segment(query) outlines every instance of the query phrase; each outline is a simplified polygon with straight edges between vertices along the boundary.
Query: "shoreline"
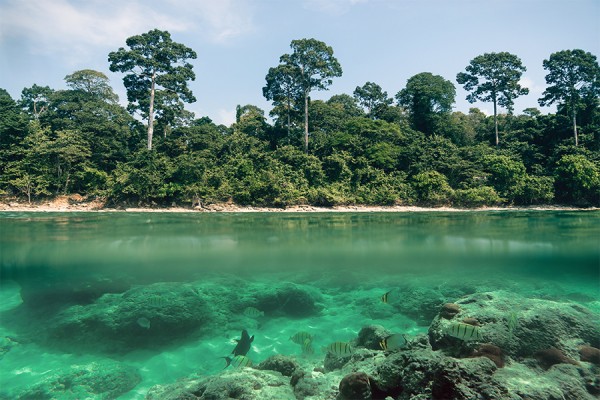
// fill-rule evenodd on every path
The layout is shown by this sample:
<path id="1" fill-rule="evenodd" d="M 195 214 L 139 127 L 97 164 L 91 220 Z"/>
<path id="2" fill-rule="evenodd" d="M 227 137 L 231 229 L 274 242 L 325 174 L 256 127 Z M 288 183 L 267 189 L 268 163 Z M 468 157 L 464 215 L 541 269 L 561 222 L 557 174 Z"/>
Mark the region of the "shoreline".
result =
<path id="1" fill-rule="evenodd" d="M 0 212 L 95 212 L 99 213 L 108 212 L 161 212 L 184 213 L 210 213 L 221 212 L 226 213 L 279 212 L 284 213 L 317 212 L 451 212 L 512 211 L 593 211 L 600 210 L 598 207 L 581 208 L 570 206 L 549 205 L 539 206 L 507 206 L 471 208 L 441 207 L 404 206 L 400 205 L 390 206 L 351 205 L 342 206 L 322 207 L 307 205 L 297 205 L 284 208 L 266 207 L 242 206 L 230 203 L 219 203 L 202 206 L 190 207 L 175 206 L 171 207 L 107 207 L 103 201 L 96 199 L 91 201 L 77 196 L 60 196 L 53 199 L 30 204 L 21 202 L 14 199 L 0 201 Z"/>

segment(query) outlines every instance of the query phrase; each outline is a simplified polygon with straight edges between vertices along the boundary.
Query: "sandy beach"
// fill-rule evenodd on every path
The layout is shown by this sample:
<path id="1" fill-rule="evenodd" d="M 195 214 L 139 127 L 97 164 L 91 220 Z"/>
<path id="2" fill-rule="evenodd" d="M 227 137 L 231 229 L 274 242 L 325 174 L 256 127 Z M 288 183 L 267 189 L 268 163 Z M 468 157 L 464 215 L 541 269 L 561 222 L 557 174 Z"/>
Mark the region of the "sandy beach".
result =
<path id="1" fill-rule="evenodd" d="M 478 211 L 521 210 L 587 210 L 596 210 L 600 208 L 586 208 L 568 207 L 556 205 L 507 207 L 458 208 L 452 207 L 425 207 L 396 205 L 390 206 L 351 205 L 327 207 L 320 207 L 309 205 L 297 205 L 284 208 L 270 207 L 264 207 L 242 206 L 231 203 L 218 203 L 192 207 L 174 206 L 169 207 L 151 206 L 144 207 L 123 205 L 118 206 L 112 205 L 107 205 L 105 200 L 98 198 L 90 199 L 77 195 L 59 196 L 54 198 L 30 203 L 13 198 L 0 199 L 0 213 L 9 211 L 16 212 L 241 212 L 370 212 L 427 212 L 436 211 L 445 212 Z"/>

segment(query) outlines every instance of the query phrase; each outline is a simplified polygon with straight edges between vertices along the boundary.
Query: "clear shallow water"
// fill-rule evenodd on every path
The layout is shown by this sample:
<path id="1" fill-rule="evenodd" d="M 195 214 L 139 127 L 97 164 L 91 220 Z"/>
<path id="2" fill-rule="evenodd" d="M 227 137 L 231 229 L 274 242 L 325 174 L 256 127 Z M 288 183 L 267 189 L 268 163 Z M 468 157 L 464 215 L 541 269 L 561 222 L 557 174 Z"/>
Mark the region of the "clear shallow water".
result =
<path id="1" fill-rule="evenodd" d="M 237 285 L 234 291 L 243 296 L 244 282 L 263 283 L 274 285 L 289 282 L 309 286 L 322 294 L 322 311 L 317 315 L 291 319 L 281 315 L 268 316 L 258 321 L 232 313 L 219 333 L 177 342 L 172 346 L 144 349 L 116 357 L 140 369 L 143 383 L 121 398 L 142 398 L 149 387 L 158 383 L 170 383 L 191 373 L 214 374 L 223 368 L 221 357 L 231 352 L 241 328 L 248 328 L 257 338 L 250 353 L 256 363 L 274 354 L 299 354 L 299 348 L 287 339 L 296 332 L 310 328 L 322 341 L 315 346 L 326 345 L 327 341 L 352 339 L 363 326 L 377 322 L 389 329 L 414 335 L 427 331 L 427 325 L 413 316 L 397 315 L 392 317 L 378 298 L 392 287 L 411 285 L 431 289 L 468 283 L 480 291 L 511 288 L 534 297 L 585 301 L 585 306 L 600 313 L 600 211 L 503 211 L 496 212 L 355 213 L 242 213 L 238 214 L 152 213 L 0 213 L 0 310 L 19 310 L 23 286 L 27 289 L 27 298 L 49 303 L 80 289 L 82 296 L 68 299 L 88 305 L 104 293 L 121 293 L 132 287 L 160 282 L 185 282 L 193 284 Z M 10 391 L 39 381 L 51 371 L 62 366 L 89 362 L 98 358 L 98 354 L 72 354 L 37 343 L 34 338 L 10 349 L 1 360 L 0 386 Z M 0 315 L 0 336 L 19 337 L 20 332 Z M 227 297 L 211 301 L 227 302 Z"/>

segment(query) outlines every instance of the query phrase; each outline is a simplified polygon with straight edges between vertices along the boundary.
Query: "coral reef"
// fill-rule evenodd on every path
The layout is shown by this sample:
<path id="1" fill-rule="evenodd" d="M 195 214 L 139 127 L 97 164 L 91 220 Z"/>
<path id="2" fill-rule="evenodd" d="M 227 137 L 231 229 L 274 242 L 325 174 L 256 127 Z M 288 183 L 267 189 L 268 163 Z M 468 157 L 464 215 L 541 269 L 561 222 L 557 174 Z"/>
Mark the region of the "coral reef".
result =
<path id="1" fill-rule="evenodd" d="M 256 295 L 256 307 L 262 311 L 272 314 L 279 314 L 291 317 L 305 317 L 315 315 L 320 312 L 321 307 L 318 303 L 320 299 L 320 293 L 309 287 L 290 283 L 286 283 L 279 286 L 264 288 L 264 290 L 258 291 Z"/>
<path id="2" fill-rule="evenodd" d="M 157 385 L 151 388 L 146 396 L 146 400 L 178 400 L 183 399 L 216 400 L 245 399 L 243 400 L 282 400 L 295 398 L 292 386 L 288 384 L 289 379 L 276 372 L 270 371 L 263 371 L 250 368 L 246 368 L 242 370 L 227 371 L 215 376 L 204 378 L 190 378 L 182 379 L 173 384 Z"/>
<path id="3" fill-rule="evenodd" d="M 56 399 L 75 400 L 87 398 L 93 398 L 114 399 L 134 388 L 142 380 L 136 369 L 113 361 L 100 361 L 82 365 L 74 365 L 69 368 L 53 371 L 37 384 L 18 393 L 13 394 L 12 398 L 21 399 Z"/>

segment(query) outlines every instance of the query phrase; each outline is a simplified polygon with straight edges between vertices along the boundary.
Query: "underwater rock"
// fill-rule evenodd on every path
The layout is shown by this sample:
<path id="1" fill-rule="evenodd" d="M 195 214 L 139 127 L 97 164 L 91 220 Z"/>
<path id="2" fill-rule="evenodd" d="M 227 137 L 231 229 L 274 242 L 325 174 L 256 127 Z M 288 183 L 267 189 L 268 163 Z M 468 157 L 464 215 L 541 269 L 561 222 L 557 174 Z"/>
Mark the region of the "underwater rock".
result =
<path id="1" fill-rule="evenodd" d="M 113 353 L 126 353 L 133 350 L 148 348 L 157 348 L 174 343 L 179 340 L 192 338 L 199 329 L 209 327 L 213 313 L 209 303 L 196 292 L 190 290 L 189 286 L 176 283 L 157 283 L 147 286 L 134 288 L 120 295 L 107 293 L 92 304 L 83 306 L 72 306 L 60 313 L 48 323 L 45 341 L 52 346 L 69 351 L 77 351 Z M 141 317 L 148 321 L 147 327 L 139 324 Z"/>
<path id="2" fill-rule="evenodd" d="M 581 346 L 579 350 L 580 356 L 581 361 L 589 362 L 594 364 L 596 365 L 600 365 L 600 349 L 590 346 Z"/>
<path id="3" fill-rule="evenodd" d="M 449 399 L 508 398 L 508 392 L 503 388 L 495 383 L 493 375 L 497 367 L 489 360 L 485 358 L 479 358 L 459 360 L 444 356 L 441 352 L 435 352 L 429 349 L 421 349 L 393 353 L 378 367 L 375 376 L 381 391 L 396 399 L 413 399 L 418 398 Z"/>
<path id="4" fill-rule="evenodd" d="M 600 343 L 600 326 L 594 321 L 598 319 L 591 311 L 580 305 L 571 303 L 563 303 L 547 300 L 525 298 L 511 292 L 495 291 L 494 292 L 476 293 L 455 301 L 461 308 L 458 318 L 476 318 L 479 322 L 482 342 L 491 343 L 501 348 L 504 353 L 514 358 L 531 357 L 537 351 L 555 346 L 574 354 L 578 353 L 578 345 L 582 343 Z M 442 349 L 449 354 L 460 357 L 466 356 L 474 350 L 476 343 L 467 343 L 458 339 L 448 337 L 444 331 L 449 322 L 437 316 L 432 322 L 428 333 L 433 350 Z"/>
<path id="5" fill-rule="evenodd" d="M 256 307 L 265 312 L 271 314 L 279 313 L 291 317 L 306 317 L 318 314 L 322 308 L 318 303 L 321 299 L 321 295 L 312 287 L 288 283 L 280 286 L 266 288 L 256 294 Z"/>
<path id="6" fill-rule="evenodd" d="M 74 365 L 65 369 L 54 371 L 44 378 L 41 382 L 29 387 L 18 393 L 13 393 L 12 399 L 53 399 L 76 400 L 90 398 L 115 399 L 131 390 L 141 381 L 141 377 L 135 368 L 113 361 L 100 361 L 82 365 Z"/>
<path id="7" fill-rule="evenodd" d="M 546 349 L 537 351 L 534 355 L 542 367 L 547 370 L 552 366 L 558 364 L 567 364 L 578 365 L 579 363 L 574 360 L 567 357 L 560 349 L 553 348 Z"/>
<path id="8" fill-rule="evenodd" d="M 227 371 L 215 376 L 198 379 L 180 379 L 176 383 L 165 385 L 156 385 L 149 390 L 146 396 L 146 400 L 177 400 L 186 399 L 209 400 L 229 400 L 233 399 L 256 400 L 274 400 L 295 399 L 293 389 L 288 382 L 289 378 L 283 376 L 279 373 L 271 371 L 264 371 L 248 368 L 241 370 Z"/>
<path id="9" fill-rule="evenodd" d="M 554 366 L 547 371 L 542 371 L 538 368 L 532 368 L 520 363 L 512 363 L 504 368 L 497 370 L 493 377 L 498 385 L 507 389 L 514 396 L 508 398 L 523 399 L 550 400 L 564 399 L 573 400 L 590 400 L 597 399 L 594 392 L 594 386 L 597 379 L 597 375 L 592 366 L 588 368 L 565 364 L 559 364 Z"/>
<path id="10" fill-rule="evenodd" d="M 293 358 L 282 355 L 274 355 L 261 362 L 256 368 L 260 370 L 267 370 L 276 371 L 280 373 L 285 376 L 291 377 L 296 370 L 300 367 L 299 365 Z"/>
<path id="11" fill-rule="evenodd" d="M 422 286 L 404 286 L 398 289 L 400 293 L 400 300 L 389 304 L 402 314 L 416 321 L 419 326 L 428 326 L 433 318 L 439 314 L 440 306 L 445 303 L 447 303 L 449 299 L 443 296 L 439 291 Z"/>
<path id="12" fill-rule="evenodd" d="M 442 307 L 440 314 L 441 317 L 447 319 L 451 319 L 460 312 L 460 308 L 457 304 L 453 303 L 445 303 Z"/>
<path id="13" fill-rule="evenodd" d="M 337 400 L 372 400 L 371 386 L 369 376 L 363 372 L 354 372 L 347 375 L 340 381 L 339 388 L 339 393 Z"/>
<path id="14" fill-rule="evenodd" d="M 380 325 L 370 325 L 362 328 L 358 334 L 357 345 L 373 350 L 381 350 L 380 342 L 392 334 L 392 333 Z"/>

